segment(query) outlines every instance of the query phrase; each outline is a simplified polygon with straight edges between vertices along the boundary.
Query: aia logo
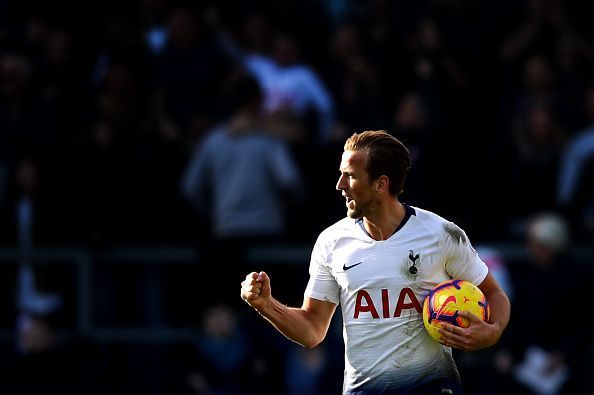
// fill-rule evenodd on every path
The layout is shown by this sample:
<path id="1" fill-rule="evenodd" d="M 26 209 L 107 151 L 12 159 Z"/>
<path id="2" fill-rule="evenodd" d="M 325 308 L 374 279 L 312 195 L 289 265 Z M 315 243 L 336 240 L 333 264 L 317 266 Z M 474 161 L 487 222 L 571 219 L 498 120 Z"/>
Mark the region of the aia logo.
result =
<path id="1" fill-rule="evenodd" d="M 398 294 L 390 293 L 389 289 L 380 289 L 380 296 L 370 290 L 361 289 L 357 293 L 354 313 L 353 318 L 358 319 L 362 313 L 368 313 L 372 318 L 376 319 L 380 318 L 380 313 L 383 318 L 400 317 L 403 310 L 414 309 L 420 314 L 422 313 L 422 307 L 415 294 L 411 288 L 405 287 L 395 292 Z"/>

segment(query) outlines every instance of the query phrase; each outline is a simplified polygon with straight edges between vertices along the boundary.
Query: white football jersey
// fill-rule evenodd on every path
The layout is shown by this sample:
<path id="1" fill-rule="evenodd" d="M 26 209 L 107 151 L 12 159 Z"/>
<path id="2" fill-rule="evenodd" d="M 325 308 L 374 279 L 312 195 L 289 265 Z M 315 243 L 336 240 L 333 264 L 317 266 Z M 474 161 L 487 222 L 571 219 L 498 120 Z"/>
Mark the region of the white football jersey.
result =
<path id="1" fill-rule="evenodd" d="M 402 392 L 436 379 L 460 380 L 450 349 L 432 339 L 425 330 L 422 318 L 423 300 L 436 284 L 452 278 L 467 280 L 478 286 L 486 277 L 488 269 L 471 245 L 464 231 L 454 224 L 431 212 L 406 205 L 406 216 L 394 234 L 385 241 L 374 240 L 366 231 L 361 220 L 344 218 L 322 232 L 315 243 L 310 262 L 310 277 L 305 293 L 306 297 L 341 304 L 345 350 L 344 394 L 368 394 Z"/>

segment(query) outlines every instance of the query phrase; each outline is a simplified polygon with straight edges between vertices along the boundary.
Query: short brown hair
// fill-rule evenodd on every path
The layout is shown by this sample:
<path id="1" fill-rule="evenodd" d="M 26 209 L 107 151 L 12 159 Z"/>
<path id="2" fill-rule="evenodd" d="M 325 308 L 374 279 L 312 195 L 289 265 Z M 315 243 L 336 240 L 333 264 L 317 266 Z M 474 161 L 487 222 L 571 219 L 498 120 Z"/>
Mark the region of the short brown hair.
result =
<path id="1" fill-rule="evenodd" d="M 389 191 L 391 195 L 396 196 L 402 194 L 405 180 L 411 165 L 410 153 L 402 142 L 384 130 L 378 130 L 376 131 L 366 131 L 359 133 L 355 133 L 346 140 L 344 147 L 344 151 L 366 150 L 368 157 L 366 169 L 369 175 L 370 181 L 376 180 L 382 175 L 386 175 L 389 180 Z"/>

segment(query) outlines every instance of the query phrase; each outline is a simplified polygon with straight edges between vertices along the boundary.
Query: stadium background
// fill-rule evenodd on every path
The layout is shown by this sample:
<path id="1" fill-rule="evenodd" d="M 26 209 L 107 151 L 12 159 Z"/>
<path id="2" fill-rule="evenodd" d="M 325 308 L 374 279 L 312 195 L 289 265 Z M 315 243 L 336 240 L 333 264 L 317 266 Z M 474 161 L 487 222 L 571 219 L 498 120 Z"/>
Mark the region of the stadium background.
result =
<path id="1" fill-rule="evenodd" d="M 594 57 L 593 5 L 587 2 L 550 0 L 478 2 L 463 0 L 404 1 L 372 0 L 201 2 L 156 0 L 83 2 L 3 0 L 0 7 L 0 393 L 15 394 L 337 394 L 342 382 L 343 353 L 338 315 L 323 346 L 307 351 L 285 340 L 238 299 L 240 277 L 221 278 L 205 275 L 211 265 L 228 265 L 230 273 L 266 269 L 273 278 L 273 291 L 281 302 L 299 305 L 307 278 L 308 257 L 317 233 L 344 215 L 344 203 L 334 188 L 343 139 L 355 130 L 386 129 L 410 146 L 414 163 L 402 201 L 440 213 L 463 227 L 512 295 L 513 320 L 501 343 L 489 351 L 456 354 L 468 394 L 532 393 L 519 377 L 525 350 L 531 343 L 561 355 L 570 373 L 562 393 L 594 393 L 588 372 L 594 362 L 594 346 L 585 324 L 594 255 L 593 186 Z M 299 50 L 297 60 L 328 89 L 332 110 L 314 106 L 289 118 L 297 132 L 280 136 L 290 148 L 302 174 L 301 197 L 286 208 L 287 228 L 269 243 L 259 243 L 233 262 L 217 262 L 210 249 L 213 236 L 208 219 L 181 194 L 180 181 L 194 148 L 211 128 L 231 115 L 229 81 L 242 65 L 229 47 L 269 55 L 276 37 L 291 37 Z M 554 252 L 555 269 L 539 269 L 528 236 L 537 237 L 540 247 Z M 222 294 L 220 284 L 230 281 L 237 285 L 237 292 Z M 544 213 L 550 216 L 531 234 L 532 220 Z M 327 131 L 319 120 L 330 119 Z"/>

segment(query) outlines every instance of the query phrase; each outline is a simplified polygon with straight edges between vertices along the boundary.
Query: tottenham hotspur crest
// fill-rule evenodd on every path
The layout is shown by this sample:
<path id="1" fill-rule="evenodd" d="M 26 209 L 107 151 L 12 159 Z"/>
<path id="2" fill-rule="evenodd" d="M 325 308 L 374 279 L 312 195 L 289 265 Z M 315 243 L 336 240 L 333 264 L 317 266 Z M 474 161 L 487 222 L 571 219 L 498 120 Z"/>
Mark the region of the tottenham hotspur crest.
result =
<path id="1" fill-rule="evenodd" d="M 408 255 L 409 262 L 408 262 L 410 266 L 409 265 L 408 272 L 412 275 L 416 275 L 418 271 L 418 269 L 417 265 L 420 261 L 420 254 L 415 254 L 413 250 L 409 250 L 409 257 Z"/>

